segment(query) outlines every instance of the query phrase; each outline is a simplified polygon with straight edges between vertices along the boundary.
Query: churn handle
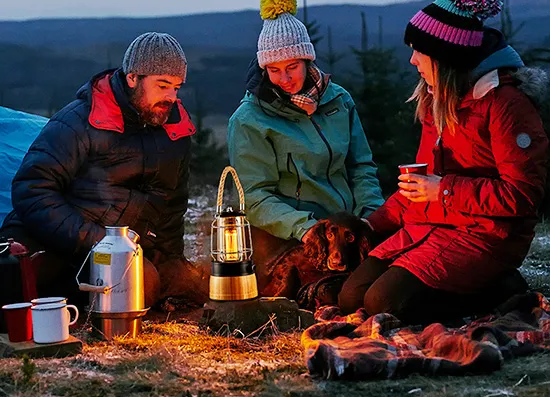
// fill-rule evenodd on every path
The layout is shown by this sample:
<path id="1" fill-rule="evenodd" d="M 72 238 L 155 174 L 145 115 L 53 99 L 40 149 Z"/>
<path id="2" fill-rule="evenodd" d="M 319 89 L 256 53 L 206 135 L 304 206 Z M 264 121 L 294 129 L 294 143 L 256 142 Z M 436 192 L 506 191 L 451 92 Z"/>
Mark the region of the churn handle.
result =
<path id="1" fill-rule="evenodd" d="M 85 292 L 89 292 L 107 294 L 110 292 L 110 288 L 107 286 L 97 286 L 86 283 L 79 283 L 79 290 Z"/>
<path id="2" fill-rule="evenodd" d="M 93 249 L 97 244 L 96 242 L 92 247 L 88 253 L 75 277 L 77 283 L 80 291 L 89 292 L 108 294 L 110 290 L 108 286 L 96 286 L 86 283 L 80 283 L 79 278 L 80 274 L 84 267 Z"/>
<path id="3" fill-rule="evenodd" d="M 0 254 L 2 254 L 10 249 L 10 242 L 6 240 L 5 242 L 1 242 L 0 245 L 1 248 L 2 246 L 2 251 L 1 249 Z"/>
<path id="4" fill-rule="evenodd" d="M 224 187 L 226 178 L 228 173 L 231 173 L 239 195 L 239 208 L 241 212 L 244 212 L 245 206 L 244 191 L 241 184 L 236 171 L 232 166 L 226 166 L 223 171 L 220 180 L 218 189 L 217 206 L 217 214 L 220 214 L 222 211 L 223 199 Z"/>

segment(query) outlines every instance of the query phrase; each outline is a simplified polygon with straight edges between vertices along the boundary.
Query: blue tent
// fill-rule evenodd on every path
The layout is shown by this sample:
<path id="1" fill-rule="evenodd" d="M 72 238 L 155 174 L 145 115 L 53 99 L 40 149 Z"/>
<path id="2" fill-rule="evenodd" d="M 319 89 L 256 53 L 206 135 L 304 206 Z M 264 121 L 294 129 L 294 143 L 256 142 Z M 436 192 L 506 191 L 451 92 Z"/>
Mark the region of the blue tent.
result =
<path id="1" fill-rule="evenodd" d="M 11 197 L 11 186 L 12 180 L 19 167 L 26 152 L 41 130 L 48 121 L 48 119 L 37 115 L 17 111 L 0 106 L 0 223 L 4 221 L 5 216 L 12 210 Z"/>

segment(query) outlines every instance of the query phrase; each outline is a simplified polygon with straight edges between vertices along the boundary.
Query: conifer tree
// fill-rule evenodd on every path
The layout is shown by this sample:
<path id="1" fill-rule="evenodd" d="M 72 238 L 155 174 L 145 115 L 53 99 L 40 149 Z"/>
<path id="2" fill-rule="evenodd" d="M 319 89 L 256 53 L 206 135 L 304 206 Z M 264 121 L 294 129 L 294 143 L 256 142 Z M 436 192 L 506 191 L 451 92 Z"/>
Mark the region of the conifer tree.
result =
<path id="1" fill-rule="evenodd" d="M 218 145 L 214 138 L 214 131 L 210 128 L 205 127 L 204 122 L 207 113 L 201 100 L 199 93 L 195 90 L 195 111 L 193 119 L 196 128 L 196 132 L 192 138 L 193 145 L 191 151 L 190 175 L 191 185 L 217 185 L 219 176 L 223 169 L 228 163 L 228 156 L 226 147 Z"/>
<path id="2" fill-rule="evenodd" d="M 347 82 L 346 86 L 351 88 L 351 92 L 357 106 L 357 110 L 373 153 L 374 159 L 378 166 L 380 181 L 384 194 L 388 195 L 396 191 L 397 177 L 398 172 L 397 165 L 414 161 L 420 133 L 420 126 L 414 123 L 414 105 L 406 103 L 406 99 L 410 96 L 414 83 L 410 73 L 404 70 L 394 53 L 394 49 L 369 48 L 366 19 L 363 13 L 362 21 L 361 48 L 351 48 L 359 66 L 359 72 L 353 76 L 353 81 Z"/>

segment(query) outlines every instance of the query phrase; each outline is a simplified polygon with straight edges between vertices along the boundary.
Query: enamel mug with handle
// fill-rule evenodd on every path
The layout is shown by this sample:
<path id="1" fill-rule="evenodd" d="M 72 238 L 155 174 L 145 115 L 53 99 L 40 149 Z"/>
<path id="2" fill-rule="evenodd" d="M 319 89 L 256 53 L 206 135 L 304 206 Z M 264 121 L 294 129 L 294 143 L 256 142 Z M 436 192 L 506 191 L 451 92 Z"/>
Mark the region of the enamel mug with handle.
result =
<path id="1" fill-rule="evenodd" d="M 33 306 L 45 304 L 60 303 L 67 303 L 67 298 L 63 297 L 44 297 L 40 298 L 36 298 L 31 300 L 31 303 Z"/>
<path id="2" fill-rule="evenodd" d="M 33 337 L 34 343 L 55 343 L 64 341 L 69 338 L 69 326 L 75 324 L 78 318 L 79 314 L 77 307 L 73 305 L 68 305 L 65 303 L 53 303 L 49 304 L 42 304 L 31 307 L 32 313 Z M 75 316 L 71 322 L 70 319 L 69 310 L 74 310 Z"/>

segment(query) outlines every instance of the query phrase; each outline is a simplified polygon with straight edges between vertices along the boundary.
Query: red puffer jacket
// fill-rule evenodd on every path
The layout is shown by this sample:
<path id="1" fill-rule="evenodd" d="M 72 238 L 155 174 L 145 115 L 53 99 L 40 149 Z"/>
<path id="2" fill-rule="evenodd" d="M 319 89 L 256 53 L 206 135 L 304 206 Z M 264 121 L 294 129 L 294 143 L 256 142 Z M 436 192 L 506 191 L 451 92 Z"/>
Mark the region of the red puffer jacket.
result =
<path id="1" fill-rule="evenodd" d="M 394 259 L 393 265 L 405 268 L 431 287 L 461 293 L 474 293 L 486 288 L 505 271 L 521 265 L 532 240 L 537 219 L 537 209 L 543 198 L 546 175 L 548 140 L 538 113 L 530 98 L 521 90 L 530 83 L 518 81 L 518 76 L 502 75 L 498 78 L 495 71 L 493 77 L 498 83 L 481 97 L 475 97 L 476 87 L 465 97 L 459 108 L 459 127 L 453 135 L 445 128 L 440 139 L 431 114 L 424 120 L 421 140 L 416 160 L 420 163 L 428 163 L 428 173 L 442 175 L 438 202 L 413 203 L 397 192 L 368 219 L 376 231 L 395 234 L 374 249 L 370 255 L 383 259 Z"/>

